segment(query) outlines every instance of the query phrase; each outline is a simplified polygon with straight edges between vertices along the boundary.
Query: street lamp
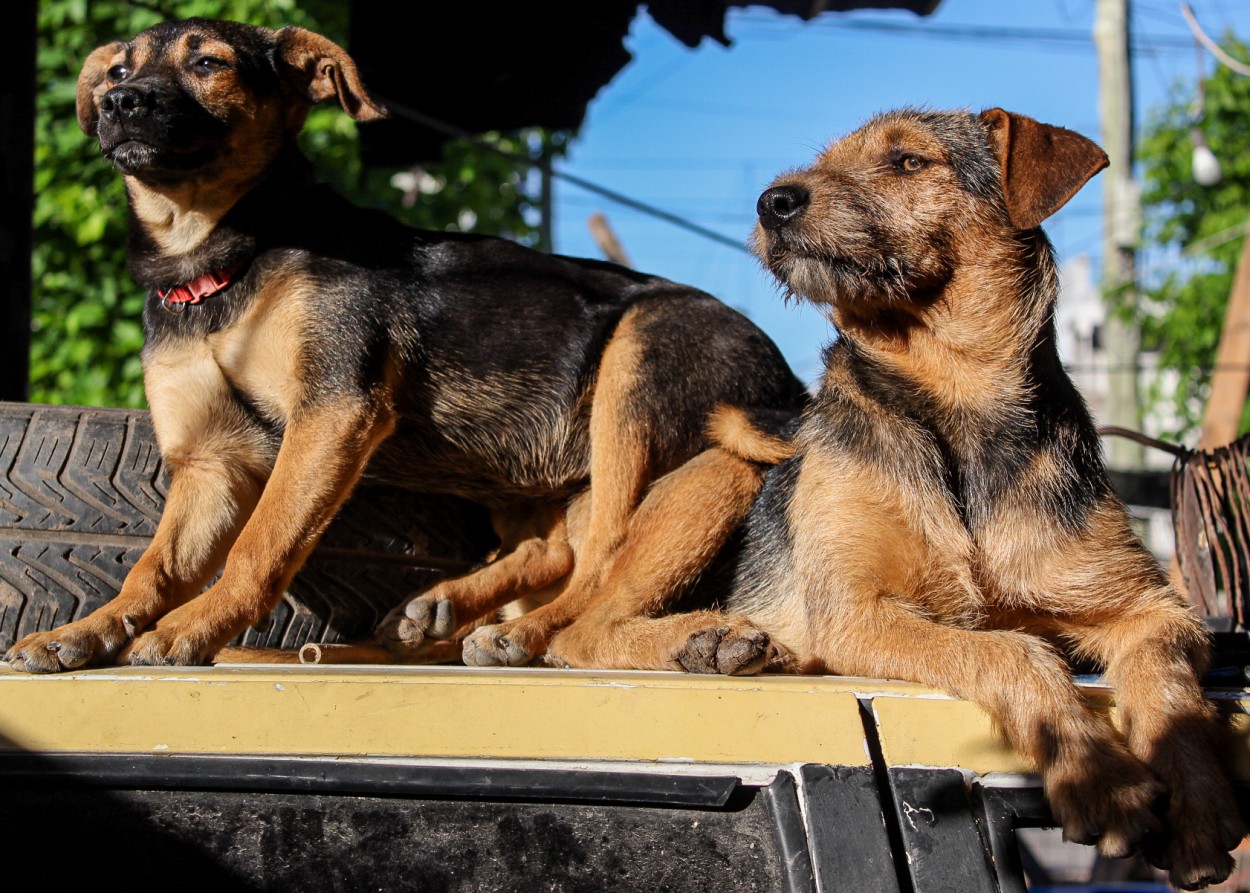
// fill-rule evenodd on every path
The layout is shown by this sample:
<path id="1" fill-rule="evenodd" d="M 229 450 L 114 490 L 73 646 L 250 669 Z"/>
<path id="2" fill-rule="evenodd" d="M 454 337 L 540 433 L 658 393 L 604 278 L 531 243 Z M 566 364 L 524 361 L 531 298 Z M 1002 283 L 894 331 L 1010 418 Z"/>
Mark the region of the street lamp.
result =
<path id="1" fill-rule="evenodd" d="M 1190 129 L 1190 138 L 1193 146 L 1192 163 L 1192 173 L 1194 180 L 1201 186 L 1208 187 L 1217 184 L 1221 177 L 1221 168 L 1218 159 L 1208 146 L 1203 132 L 1200 127 L 1195 125 Z"/>

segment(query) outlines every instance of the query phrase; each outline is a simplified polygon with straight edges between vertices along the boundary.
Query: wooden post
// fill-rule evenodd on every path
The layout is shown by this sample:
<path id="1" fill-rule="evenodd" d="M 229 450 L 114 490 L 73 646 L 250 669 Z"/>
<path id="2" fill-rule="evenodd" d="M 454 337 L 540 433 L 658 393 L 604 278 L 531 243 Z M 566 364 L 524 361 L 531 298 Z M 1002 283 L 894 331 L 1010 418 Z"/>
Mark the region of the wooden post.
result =
<path id="1" fill-rule="evenodd" d="M 1217 351 L 1216 363 L 1211 380 L 1211 389 L 1205 408 L 1199 449 L 1210 449 L 1228 444 L 1236 439 L 1250 381 L 1250 232 L 1243 241 L 1243 248 L 1237 267 Z"/>
<path id="2" fill-rule="evenodd" d="M 588 220 L 588 226 L 594 239 L 608 260 L 627 267 L 632 267 L 631 260 L 623 248 L 609 222 L 604 214 L 596 212 Z"/>

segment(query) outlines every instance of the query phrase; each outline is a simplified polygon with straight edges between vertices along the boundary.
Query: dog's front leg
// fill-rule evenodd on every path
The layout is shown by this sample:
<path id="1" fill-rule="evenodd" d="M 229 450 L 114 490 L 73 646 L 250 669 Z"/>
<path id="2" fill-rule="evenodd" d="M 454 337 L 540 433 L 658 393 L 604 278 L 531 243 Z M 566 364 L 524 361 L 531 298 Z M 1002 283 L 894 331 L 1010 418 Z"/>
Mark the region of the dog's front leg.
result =
<path id="1" fill-rule="evenodd" d="M 275 446 L 264 430 L 239 407 L 212 356 L 205 350 L 177 342 L 171 348 L 152 350 L 145 357 L 145 380 L 154 426 L 170 482 L 164 508 L 152 542 L 127 576 L 118 595 L 85 618 L 48 631 L 35 632 L 19 640 L 4 657 L 11 667 L 24 672 L 47 673 L 112 662 L 128 641 L 168 611 L 193 598 L 214 575 L 257 500 L 274 461 Z"/>
<path id="2" fill-rule="evenodd" d="M 1102 617 L 1091 617 L 1088 625 L 1063 625 L 1064 633 L 1084 651 L 1096 653 L 1106 663 L 1108 680 L 1113 683 L 1122 726 L 1130 750 L 1145 762 L 1167 786 L 1165 829 L 1145 841 L 1144 852 L 1153 865 L 1168 870 L 1172 884 L 1183 890 L 1197 890 L 1225 879 L 1236 865 L 1230 851 L 1237 847 L 1247 831 L 1220 758 L 1226 739 L 1214 704 L 1206 699 L 1193 668 L 1206 663 L 1205 629 L 1169 587 L 1161 586 L 1152 597 L 1140 598 L 1138 604 L 1120 605 Z"/>
<path id="3" fill-rule="evenodd" d="M 14 669 L 41 674 L 111 662 L 131 638 L 167 611 L 193 598 L 213 575 L 261 491 L 261 478 L 237 457 L 243 445 L 231 452 L 222 442 L 217 455 L 172 453 L 165 456 L 170 483 L 165 505 L 154 539 L 128 574 L 118 595 L 87 617 L 56 629 L 30 634 L 14 645 L 4 657 Z"/>
<path id="4" fill-rule="evenodd" d="M 1171 882 L 1180 889 L 1198 889 L 1225 879 L 1236 865 L 1229 851 L 1236 848 L 1247 831 L 1220 758 L 1227 739 L 1215 706 L 1204 694 L 1199 679 L 1209 663 L 1209 635 L 1200 619 L 1136 539 L 1121 507 L 1108 498 L 1092 516 L 1083 536 L 1074 537 L 1051 554 L 1046 578 L 1032 582 L 1061 635 L 1083 655 L 1105 665 L 1107 678 L 1114 686 L 1120 721 L 1129 749 L 1151 768 L 1166 785 L 1166 828 L 1146 841 L 1145 854 L 1154 865 L 1169 870 Z M 1030 532 L 1033 542 L 1045 542 L 1042 532 Z"/>
<path id="5" fill-rule="evenodd" d="M 187 665 L 205 662 L 240 631 L 264 618 L 278 602 L 290 581 L 357 480 L 377 445 L 393 430 L 395 417 L 387 395 L 344 399 L 304 409 L 289 422 L 274 468 L 256 507 L 227 556 L 221 578 L 207 591 L 161 618 L 153 629 L 138 637 L 121 655 L 137 665 Z"/>
<path id="6" fill-rule="evenodd" d="M 1096 845 L 1103 854 L 1114 857 L 1128 856 L 1159 825 L 1151 807 L 1164 789 L 1142 763 L 1131 754 L 1106 718 L 1086 705 L 1062 658 L 1042 639 L 1019 631 L 964 629 L 933 621 L 889 592 L 864 592 L 863 596 L 846 600 L 831 623 L 821 656 L 837 673 L 909 680 L 934 686 L 982 706 L 1003 730 L 1010 742 L 1036 764 L 1049 802 L 1067 840 Z"/>

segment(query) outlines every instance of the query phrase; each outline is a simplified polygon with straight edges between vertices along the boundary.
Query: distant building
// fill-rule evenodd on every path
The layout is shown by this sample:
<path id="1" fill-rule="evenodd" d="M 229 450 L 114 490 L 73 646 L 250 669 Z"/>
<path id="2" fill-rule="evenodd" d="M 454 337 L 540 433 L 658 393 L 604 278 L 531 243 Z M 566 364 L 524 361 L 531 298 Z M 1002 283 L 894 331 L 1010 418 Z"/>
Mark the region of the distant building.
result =
<path id="1" fill-rule="evenodd" d="M 1056 314 L 1058 346 L 1062 361 L 1085 399 L 1098 425 L 1106 424 L 1109 361 L 1102 343 L 1102 334 L 1106 313 L 1100 290 L 1094 282 L 1092 261 L 1088 255 L 1078 255 L 1063 264 L 1060 271 L 1061 291 Z M 1160 560 L 1170 561 L 1175 549 L 1171 511 L 1131 505 L 1132 511 L 1143 539 Z M 1160 373 L 1157 369 L 1157 354 L 1146 350 L 1139 357 L 1139 388 L 1144 396 L 1159 385 L 1161 376 L 1175 376 L 1171 370 Z M 1177 429 L 1177 420 L 1165 413 L 1150 411 L 1144 420 L 1142 433 L 1165 440 L 1164 432 Z M 1168 471 L 1172 465 L 1171 454 L 1147 447 L 1145 454 L 1148 469 Z M 1172 384 L 1164 377 L 1163 384 Z"/>

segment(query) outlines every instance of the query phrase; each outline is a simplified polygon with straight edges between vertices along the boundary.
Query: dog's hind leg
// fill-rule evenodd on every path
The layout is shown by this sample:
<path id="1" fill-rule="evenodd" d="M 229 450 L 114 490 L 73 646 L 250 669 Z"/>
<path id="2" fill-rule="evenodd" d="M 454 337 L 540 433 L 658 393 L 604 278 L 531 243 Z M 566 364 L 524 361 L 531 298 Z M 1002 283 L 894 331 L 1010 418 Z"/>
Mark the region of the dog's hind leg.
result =
<path id="1" fill-rule="evenodd" d="M 759 407 L 792 414 L 805 402 L 804 391 L 773 346 L 760 338 L 743 318 L 709 297 L 693 299 L 687 290 L 670 285 L 635 304 L 622 318 L 604 349 L 595 385 L 590 416 L 590 471 L 588 519 L 574 540 L 575 566 L 563 590 L 554 600 L 513 621 L 476 630 L 465 643 L 465 662 L 485 665 L 526 663 L 542 656 L 555 633 L 569 625 L 598 600 L 600 589 L 621 564 L 616 555 L 639 531 L 632 519 L 651 486 L 713 446 L 707 422 L 718 406 Z M 758 492 L 760 471 L 725 453 L 717 461 L 733 461 L 740 468 L 749 468 L 751 494 Z M 739 519 L 746 510 L 730 507 L 729 515 Z M 709 522 L 691 512 L 690 523 Z M 625 601 L 648 597 L 635 591 Z M 651 540 L 663 536 L 663 528 L 656 529 Z M 708 488 L 714 492 L 720 485 L 712 479 Z M 631 563 L 639 550 L 630 548 Z M 660 594 L 663 602 L 675 593 Z"/>
<path id="2" fill-rule="evenodd" d="M 732 674 L 753 673 L 785 662 L 785 655 L 766 634 L 741 617 L 712 611 L 696 611 L 662 616 L 674 599 L 703 573 L 747 512 L 761 485 L 763 468 L 720 448 L 709 449 L 657 481 L 630 522 L 624 543 L 592 604 L 551 642 L 546 661 L 561 666 L 630 669 L 669 669 Z"/>
<path id="3" fill-rule="evenodd" d="M 632 316 L 624 317 L 605 350 L 599 370 L 590 419 L 590 482 L 588 519 L 567 587 L 553 601 L 509 622 L 479 628 L 465 640 L 464 661 L 472 665 L 525 665 L 544 653 L 551 636 L 571 622 L 587 607 L 625 536 L 629 518 L 639 504 L 655 472 L 656 461 L 646 423 L 633 414 L 644 386 L 640 374 L 645 344 L 636 334 Z"/>
<path id="4" fill-rule="evenodd" d="M 568 540 L 565 504 L 561 501 L 510 507 L 492 512 L 492 523 L 501 540 L 498 553 L 490 562 L 470 573 L 440 582 L 390 613 L 379 626 L 377 633 L 379 640 L 406 648 L 417 647 L 427 638 L 446 639 L 466 623 L 496 610 L 505 604 L 537 592 L 567 575 L 573 568 L 573 552 Z"/>

